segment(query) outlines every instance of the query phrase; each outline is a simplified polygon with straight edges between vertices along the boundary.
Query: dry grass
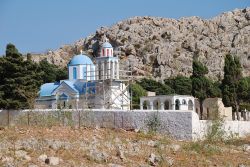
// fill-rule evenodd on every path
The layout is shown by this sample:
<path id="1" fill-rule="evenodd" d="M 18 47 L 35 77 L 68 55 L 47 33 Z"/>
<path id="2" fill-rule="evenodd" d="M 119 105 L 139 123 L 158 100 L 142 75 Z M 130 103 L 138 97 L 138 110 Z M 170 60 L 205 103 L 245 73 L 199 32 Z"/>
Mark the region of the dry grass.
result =
<path id="1" fill-rule="evenodd" d="M 190 142 L 178 141 L 171 139 L 166 136 L 139 133 L 121 130 L 99 129 L 85 128 L 77 129 L 70 127 L 54 127 L 49 128 L 39 127 L 22 127 L 0 128 L 0 144 L 7 144 L 8 150 L 0 149 L 1 160 L 5 156 L 13 157 L 16 149 L 24 149 L 31 158 L 31 161 L 27 161 L 16 159 L 18 166 L 26 166 L 29 164 L 37 164 L 39 167 L 44 165 L 36 159 L 42 154 L 45 154 L 49 156 L 54 156 L 59 157 L 63 160 L 60 164 L 60 166 L 96 166 L 102 164 L 107 167 L 109 163 L 119 164 L 125 166 L 132 166 L 149 165 L 148 158 L 151 153 L 153 153 L 161 158 L 161 162 L 157 163 L 158 166 L 165 166 L 169 165 L 163 160 L 167 157 L 170 157 L 174 159 L 174 166 L 238 166 L 239 164 L 250 165 L 250 153 L 243 151 L 241 146 L 245 144 L 250 144 L 250 136 L 243 139 L 235 139 L 225 142 L 211 144 L 204 141 L 196 142 Z M 39 149 L 31 149 L 15 147 L 19 141 L 23 141 L 35 138 L 40 144 Z M 108 157 L 106 161 L 99 162 L 90 157 L 89 154 L 90 149 L 97 149 L 98 151 L 107 153 Z M 61 147 L 57 149 L 54 149 L 45 144 L 41 144 L 46 140 L 52 140 L 70 144 L 70 148 Z M 117 147 L 121 146 L 126 158 L 124 161 L 117 156 Z M 178 151 L 174 151 L 170 146 L 174 144 L 180 145 L 181 147 Z M 153 146 L 147 143 L 153 140 L 156 144 Z M 0 161 L 2 167 L 4 163 Z"/>

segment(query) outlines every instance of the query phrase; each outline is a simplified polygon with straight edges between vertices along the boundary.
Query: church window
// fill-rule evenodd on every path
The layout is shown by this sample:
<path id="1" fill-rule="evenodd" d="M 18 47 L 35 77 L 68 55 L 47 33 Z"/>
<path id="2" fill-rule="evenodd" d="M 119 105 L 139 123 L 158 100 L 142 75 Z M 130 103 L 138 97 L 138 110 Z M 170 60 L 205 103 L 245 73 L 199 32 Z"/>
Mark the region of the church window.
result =
<path id="1" fill-rule="evenodd" d="M 180 110 L 180 101 L 181 100 L 177 99 L 175 101 L 175 110 Z"/>
<path id="2" fill-rule="evenodd" d="M 184 98 L 182 101 L 183 106 L 184 105 L 186 105 L 186 100 Z"/>
<path id="3" fill-rule="evenodd" d="M 107 49 L 107 56 L 109 56 L 109 49 Z"/>
<path id="4" fill-rule="evenodd" d="M 102 79 L 102 72 L 101 74 L 102 70 L 101 67 L 101 63 L 99 63 L 98 66 L 98 75 L 99 79 Z"/>
<path id="5" fill-rule="evenodd" d="M 104 56 L 104 49 L 102 49 L 102 56 Z"/>
<path id="6" fill-rule="evenodd" d="M 164 103 L 164 110 L 169 110 L 170 109 L 170 105 L 169 101 L 166 100 Z"/>
<path id="7" fill-rule="evenodd" d="M 144 110 L 149 109 L 149 102 L 148 101 L 144 101 L 143 104 L 143 108 Z"/>
<path id="8" fill-rule="evenodd" d="M 86 64 L 83 68 L 83 79 L 85 79 L 86 81 L 87 77 L 87 68 L 86 70 L 87 65 Z"/>
<path id="9" fill-rule="evenodd" d="M 193 110 L 193 105 L 194 107 L 192 100 L 189 100 L 188 103 L 188 110 Z"/>
<path id="10" fill-rule="evenodd" d="M 76 67 L 73 67 L 73 79 L 77 79 L 77 71 Z"/>

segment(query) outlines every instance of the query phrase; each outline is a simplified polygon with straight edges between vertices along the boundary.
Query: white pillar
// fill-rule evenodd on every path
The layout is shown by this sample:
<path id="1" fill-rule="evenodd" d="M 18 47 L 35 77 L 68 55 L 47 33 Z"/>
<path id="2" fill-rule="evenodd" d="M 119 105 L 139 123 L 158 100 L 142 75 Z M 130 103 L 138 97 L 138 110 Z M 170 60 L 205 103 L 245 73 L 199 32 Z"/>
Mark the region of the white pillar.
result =
<path id="1" fill-rule="evenodd" d="M 101 67 L 102 71 L 101 74 L 102 72 L 102 77 L 100 78 L 105 79 L 105 73 L 104 68 L 105 70 L 104 65 L 105 67 L 104 62 L 102 62 L 102 69 Z"/>
<path id="2" fill-rule="evenodd" d="M 99 78 L 99 73 L 98 72 L 99 66 L 98 62 L 96 65 L 95 72 L 95 77 L 94 75 L 95 80 L 98 80 Z"/>
<path id="3" fill-rule="evenodd" d="M 107 78 L 112 78 L 110 77 L 111 71 L 110 60 L 109 62 L 108 60 L 107 65 Z"/>
<path id="4" fill-rule="evenodd" d="M 160 104 L 160 109 L 163 110 L 164 110 L 164 102 L 161 101 Z"/>
<path id="5" fill-rule="evenodd" d="M 141 101 L 140 104 L 140 110 L 143 110 L 143 101 Z"/>
<path id="6" fill-rule="evenodd" d="M 149 103 L 150 107 L 150 110 L 153 110 L 153 101 L 150 101 L 150 105 Z"/>
<path id="7" fill-rule="evenodd" d="M 115 62 L 113 62 L 112 65 L 112 76 L 113 74 L 112 78 L 115 78 L 115 69 L 116 71 L 115 66 Z"/>
<path id="8" fill-rule="evenodd" d="M 119 79 L 119 62 L 117 60 L 117 65 L 116 74 L 117 74 L 116 78 Z"/>
<path id="9" fill-rule="evenodd" d="M 113 61 L 111 61 L 110 64 L 110 69 L 111 67 L 110 72 L 110 77 L 113 79 L 114 74 L 113 73 L 114 70 L 113 65 Z"/>
<path id="10" fill-rule="evenodd" d="M 88 75 L 89 77 L 88 72 L 88 66 L 87 63 L 85 67 L 86 73 L 85 71 L 86 79 L 87 81 L 88 79 Z"/>

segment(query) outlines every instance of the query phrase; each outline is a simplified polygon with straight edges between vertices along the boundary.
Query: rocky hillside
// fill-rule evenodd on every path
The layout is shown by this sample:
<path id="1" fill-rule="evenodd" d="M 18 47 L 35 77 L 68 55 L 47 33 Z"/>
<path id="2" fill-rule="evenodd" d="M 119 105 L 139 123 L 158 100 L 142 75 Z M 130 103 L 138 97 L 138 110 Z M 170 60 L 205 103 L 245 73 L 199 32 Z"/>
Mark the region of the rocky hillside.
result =
<path id="1" fill-rule="evenodd" d="M 204 166 L 225 167 L 250 167 L 250 138 L 229 140 L 225 143 L 218 142 L 212 143 L 203 141 L 193 142 L 177 141 L 170 139 L 166 136 L 147 134 L 140 132 L 132 132 L 121 130 L 112 130 L 100 128 L 91 129 L 85 128 L 78 129 L 67 127 L 54 127 L 50 128 L 33 126 L 31 127 L 22 127 L 0 128 L 0 167 L 49 167 L 53 166 L 58 167 L 150 167 L 154 166 L 159 167 L 192 167 L 196 166 L 200 167 Z"/>
<path id="2" fill-rule="evenodd" d="M 243 66 L 244 75 L 250 75 L 250 7 L 244 9 L 237 9 L 233 11 L 222 14 L 209 20 L 202 19 L 197 17 L 182 18 L 178 20 L 165 18 L 153 17 L 135 17 L 118 23 L 110 27 L 102 27 L 93 34 L 84 39 L 82 39 L 71 45 L 67 45 L 39 56 L 33 56 L 33 60 L 37 61 L 46 58 L 51 62 L 57 65 L 66 66 L 71 57 L 82 49 L 91 56 L 97 56 L 99 49 L 99 45 L 102 41 L 105 34 L 116 50 L 115 54 L 120 56 L 122 67 L 124 68 L 128 66 L 129 59 L 133 67 L 134 74 L 139 75 L 148 75 L 160 80 L 168 77 L 175 76 L 179 74 L 183 75 L 190 76 L 192 72 L 192 60 L 196 57 L 208 66 L 209 70 L 209 76 L 214 79 L 219 79 L 223 76 L 224 56 L 229 53 L 239 57 Z"/>

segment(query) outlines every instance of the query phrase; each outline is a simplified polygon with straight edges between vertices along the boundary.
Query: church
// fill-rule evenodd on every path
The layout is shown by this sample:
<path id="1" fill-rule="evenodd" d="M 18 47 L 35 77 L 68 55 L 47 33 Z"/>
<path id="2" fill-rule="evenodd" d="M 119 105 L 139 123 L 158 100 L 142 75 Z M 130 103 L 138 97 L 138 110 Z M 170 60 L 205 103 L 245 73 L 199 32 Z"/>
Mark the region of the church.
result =
<path id="1" fill-rule="evenodd" d="M 46 83 L 42 85 L 39 92 L 39 96 L 36 101 L 36 108 L 45 109 L 61 109 L 65 108 L 72 109 L 113 109 L 130 110 L 130 97 L 128 89 L 128 83 L 125 79 L 120 79 L 119 64 L 119 58 L 113 55 L 113 48 L 106 38 L 101 46 L 100 53 L 93 62 L 87 55 L 85 55 L 82 53 L 73 57 L 68 64 L 68 79 L 53 83 Z"/>

